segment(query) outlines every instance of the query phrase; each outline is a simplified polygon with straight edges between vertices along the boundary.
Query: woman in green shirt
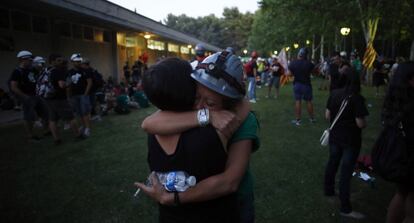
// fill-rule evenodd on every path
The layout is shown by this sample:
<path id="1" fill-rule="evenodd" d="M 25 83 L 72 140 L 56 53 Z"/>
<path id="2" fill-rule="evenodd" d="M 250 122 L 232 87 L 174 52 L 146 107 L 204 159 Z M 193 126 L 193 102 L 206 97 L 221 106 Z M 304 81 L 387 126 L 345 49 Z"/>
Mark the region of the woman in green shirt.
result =
<path id="1" fill-rule="evenodd" d="M 193 72 L 192 76 L 197 82 L 195 109 L 208 109 L 207 117 L 200 117 L 199 111 L 177 113 L 165 111 L 159 111 L 146 118 L 142 124 L 144 130 L 152 134 L 171 134 L 184 131 L 188 129 L 201 126 L 210 123 L 228 139 L 227 146 L 228 158 L 225 170 L 223 173 L 207 178 L 188 190 L 179 194 L 180 203 L 189 203 L 210 200 L 237 191 L 239 200 L 239 210 L 241 222 L 254 222 L 254 212 L 253 179 L 249 169 L 250 154 L 259 148 L 259 140 L 257 136 L 258 123 L 254 114 L 248 111 L 248 104 L 244 99 L 245 89 L 242 83 L 243 72 L 241 62 L 238 58 L 227 51 L 210 55 L 199 65 L 197 70 Z M 137 186 L 150 196 L 162 204 L 174 204 L 174 195 L 165 191 L 157 182 L 150 187 L 137 182 Z M 151 180 L 157 181 L 155 177 Z M 244 110 L 248 112 L 239 112 Z"/>

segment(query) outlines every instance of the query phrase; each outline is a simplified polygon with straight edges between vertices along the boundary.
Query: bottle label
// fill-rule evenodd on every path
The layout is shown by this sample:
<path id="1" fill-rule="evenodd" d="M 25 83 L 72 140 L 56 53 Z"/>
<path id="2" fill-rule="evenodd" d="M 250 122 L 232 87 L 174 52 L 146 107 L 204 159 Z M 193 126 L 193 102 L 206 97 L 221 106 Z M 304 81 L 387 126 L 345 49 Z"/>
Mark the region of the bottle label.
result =
<path id="1" fill-rule="evenodd" d="M 176 173 L 177 172 L 171 172 L 167 174 L 167 176 L 165 186 L 166 190 L 171 192 L 176 191 L 175 185 Z"/>

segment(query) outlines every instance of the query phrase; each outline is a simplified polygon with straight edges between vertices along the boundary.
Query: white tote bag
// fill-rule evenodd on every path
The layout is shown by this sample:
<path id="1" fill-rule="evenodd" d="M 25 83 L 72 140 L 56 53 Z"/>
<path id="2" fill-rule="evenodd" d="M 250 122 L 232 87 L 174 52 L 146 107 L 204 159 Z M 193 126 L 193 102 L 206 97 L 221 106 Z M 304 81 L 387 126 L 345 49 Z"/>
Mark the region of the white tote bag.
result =
<path id="1" fill-rule="evenodd" d="M 342 101 L 342 103 L 340 109 L 331 125 L 328 129 L 324 130 L 324 131 L 320 139 L 320 142 L 322 146 L 327 146 L 329 143 L 329 138 L 330 132 L 336 123 L 340 116 L 344 110 L 348 102 L 348 98 L 347 98 Z"/>

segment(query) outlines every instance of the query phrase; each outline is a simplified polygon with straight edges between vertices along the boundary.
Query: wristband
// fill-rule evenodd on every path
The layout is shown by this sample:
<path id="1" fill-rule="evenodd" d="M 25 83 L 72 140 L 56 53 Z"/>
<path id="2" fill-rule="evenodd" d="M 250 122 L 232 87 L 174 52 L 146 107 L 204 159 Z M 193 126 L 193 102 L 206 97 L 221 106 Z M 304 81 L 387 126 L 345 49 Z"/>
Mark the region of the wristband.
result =
<path id="1" fill-rule="evenodd" d="M 198 109 L 197 115 L 197 119 L 200 126 L 203 127 L 209 124 L 209 110 L 204 108 L 199 110 Z"/>
<path id="2" fill-rule="evenodd" d="M 174 206 L 178 206 L 182 203 L 180 203 L 179 194 L 176 190 L 174 193 Z"/>

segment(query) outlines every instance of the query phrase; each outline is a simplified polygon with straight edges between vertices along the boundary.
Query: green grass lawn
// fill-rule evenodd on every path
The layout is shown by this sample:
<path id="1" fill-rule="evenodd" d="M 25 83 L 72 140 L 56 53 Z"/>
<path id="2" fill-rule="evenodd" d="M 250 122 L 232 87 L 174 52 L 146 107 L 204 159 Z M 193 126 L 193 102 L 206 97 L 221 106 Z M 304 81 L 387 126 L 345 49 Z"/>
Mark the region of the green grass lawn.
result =
<path id="1" fill-rule="evenodd" d="M 0 222 L 157 222 L 157 204 L 142 194 L 135 200 L 131 197 L 135 191 L 133 181 L 143 181 L 149 173 L 146 161 L 146 135 L 139 127 L 143 118 L 155 110 L 155 108 L 134 111 L 128 115 L 109 115 L 101 122 L 94 123 L 91 137 L 83 141 L 75 141 L 69 131 L 63 132 L 64 145 L 54 146 L 51 138 L 46 138 L 37 144 L 24 142 L 24 131 L 22 125 L 5 126 L 0 128 L 1 147 L 0 152 Z M 292 89 L 290 85 L 282 88 L 280 99 L 264 99 L 266 88 L 258 89 L 259 102 L 252 107 L 257 113 L 261 126 L 260 133 L 261 147 L 251 158 L 251 168 L 255 178 L 255 201 L 257 222 L 357 222 L 338 217 L 338 203 L 333 203 L 324 198 L 322 190 L 324 168 L 328 155 L 328 149 L 319 145 L 319 137 L 328 124 L 323 117 L 328 92 L 316 90 L 320 82 L 315 81 L 314 85 L 315 111 L 317 120 L 317 124 L 310 124 L 304 109 L 302 126 L 296 127 L 289 123 L 294 118 Z M 352 184 L 352 198 L 354 209 L 366 214 L 367 218 L 358 222 L 384 222 L 387 205 L 394 192 L 394 186 L 377 178 L 377 187 L 373 189 L 366 183 L 354 177 Z M 374 97 L 374 91 L 370 88 L 363 88 L 363 94 L 372 105 L 368 119 L 369 127 L 363 131 L 363 148 L 361 153 L 368 153 L 379 131 L 379 113 L 382 100 Z"/>

